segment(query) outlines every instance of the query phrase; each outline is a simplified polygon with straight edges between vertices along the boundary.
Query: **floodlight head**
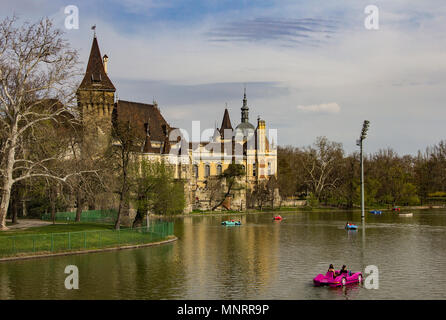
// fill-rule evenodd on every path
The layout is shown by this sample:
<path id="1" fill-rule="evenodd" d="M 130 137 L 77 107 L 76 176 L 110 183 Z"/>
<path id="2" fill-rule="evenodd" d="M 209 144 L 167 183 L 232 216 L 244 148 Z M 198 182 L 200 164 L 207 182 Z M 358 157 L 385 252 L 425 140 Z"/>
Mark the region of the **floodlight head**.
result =
<path id="1" fill-rule="evenodd" d="M 369 127 L 370 122 L 367 120 L 365 120 L 363 124 L 363 126 L 361 134 L 361 140 L 364 140 L 366 138 L 368 129 Z"/>

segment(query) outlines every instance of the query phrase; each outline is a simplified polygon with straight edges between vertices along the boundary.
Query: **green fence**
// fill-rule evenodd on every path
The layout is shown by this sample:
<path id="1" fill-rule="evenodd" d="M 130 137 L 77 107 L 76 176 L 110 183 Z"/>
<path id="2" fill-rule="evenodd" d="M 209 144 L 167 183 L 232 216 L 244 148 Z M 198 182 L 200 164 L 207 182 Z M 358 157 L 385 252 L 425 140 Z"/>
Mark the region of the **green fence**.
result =
<path id="1" fill-rule="evenodd" d="M 113 209 L 108 210 L 90 210 L 82 212 L 80 222 L 115 222 L 117 215 L 117 211 Z M 76 216 L 76 212 L 56 212 L 55 217 L 56 221 L 75 221 Z M 42 214 L 42 220 L 52 221 L 51 214 Z"/>
<path id="2" fill-rule="evenodd" d="M 173 230 L 174 226 L 173 222 L 158 222 L 150 225 L 149 228 L 145 227 L 129 229 L 113 230 L 98 230 L 60 233 L 36 234 L 9 236 L 4 236 L 0 237 L 0 257 L 19 255 L 25 255 L 35 253 L 45 253 L 105 248 L 154 242 L 163 240 L 173 235 Z"/>

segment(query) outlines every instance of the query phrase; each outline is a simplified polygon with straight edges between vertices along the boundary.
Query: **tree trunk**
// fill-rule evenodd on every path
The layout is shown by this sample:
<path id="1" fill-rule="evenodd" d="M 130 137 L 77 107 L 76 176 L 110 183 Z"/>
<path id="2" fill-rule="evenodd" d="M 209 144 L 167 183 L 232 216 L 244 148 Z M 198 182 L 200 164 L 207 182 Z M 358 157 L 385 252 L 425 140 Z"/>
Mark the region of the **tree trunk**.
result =
<path id="1" fill-rule="evenodd" d="M 22 213 L 23 217 L 26 217 L 27 215 L 27 210 L 26 201 L 24 200 L 22 200 Z"/>
<path id="2" fill-rule="evenodd" d="M 56 204 L 55 197 L 53 193 L 54 192 L 52 189 L 51 194 L 52 194 L 50 198 L 51 211 L 51 215 L 53 224 L 55 224 L 56 218 Z"/>
<path id="3" fill-rule="evenodd" d="M 226 199 L 230 194 L 231 190 L 232 190 L 233 182 L 230 182 L 228 188 L 228 189 L 224 196 L 222 200 L 217 203 L 211 210 L 212 211 L 213 211 L 219 207 L 219 206 L 223 204 Z"/>
<path id="4" fill-rule="evenodd" d="M 120 197 L 118 212 L 117 217 L 114 228 L 117 230 L 121 229 L 120 228 L 120 224 L 122 212 L 123 200 L 123 192 L 121 192 Z"/>
<path id="5" fill-rule="evenodd" d="M 4 179 L 0 209 L 0 230 L 9 230 L 6 226 L 6 218 L 9 206 L 9 205 L 13 183 L 13 172 L 15 157 L 15 147 L 16 139 L 15 134 L 17 130 L 16 126 L 13 126 L 13 138 L 11 139 L 11 143 L 12 147 L 9 149 L 7 159 L 6 158 L 7 164 L 5 170 Z"/>
<path id="6" fill-rule="evenodd" d="M 274 199 L 275 201 L 274 187 L 272 191 L 271 202 L 271 207 L 273 211 L 274 209 Z"/>
<path id="7" fill-rule="evenodd" d="M 75 222 L 79 222 L 81 221 L 81 217 L 83 205 L 81 190 L 79 188 L 76 195 L 76 200 L 77 204 L 76 213 Z"/>
<path id="8" fill-rule="evenodd" d="M 0 209 L 0 230 L 9 230 L 6 226 L 6 218 L 8 211 L 11 195 L 12 184 L 10 181 L 13 179 L 9 180 L 6 176 L 2 192 L 1 202 Z"/>
<path id="9" fill-rule="evenodd" d="M 132 226 L 134 228 L 141 227 L 143 223 L 143 220 L 145 216 L 148 213 L 144 214 L 143 211 L 144 210 L 138 209 L 134 220 Z"/>
<path id="10" fill-rule="evenodd" d="M 50 186 L 49 200 L 50 202 L 50 210 L 51 218 L 54 225 L 56 222 L 56 208 L 57 192 L 55 186 Z"/>
<path id="11" fill-rule="evenodd" d="M 123 185 L 120 194 L 120 198 L 118 212 L 116 221 L 114 226 L 116 230 L 118 230 L 120 229 L 120 225 L 123 208 L 124 201 L 126 190 L 126 180 L 127 180 L 125 176 L 123 180 Z"/>
<path id="12" fill-rule="evenodd" d="M 18 222 L 18 203 L 19 201 L 18 196 L 18 192 L 15 192 L 15 195 L 13 200 L 12 209 L 12 224 L 17 224 Z"/>
<path id="13" fill-rule="evenodd" d="M 9 230 L 6 226 L 6 217 L 8 210 L 11 192 L 11 188 L 9 186 L 8 188 L 4 188 L 2 192 L 2 198 L 0 208 L 0 230 Z"/>

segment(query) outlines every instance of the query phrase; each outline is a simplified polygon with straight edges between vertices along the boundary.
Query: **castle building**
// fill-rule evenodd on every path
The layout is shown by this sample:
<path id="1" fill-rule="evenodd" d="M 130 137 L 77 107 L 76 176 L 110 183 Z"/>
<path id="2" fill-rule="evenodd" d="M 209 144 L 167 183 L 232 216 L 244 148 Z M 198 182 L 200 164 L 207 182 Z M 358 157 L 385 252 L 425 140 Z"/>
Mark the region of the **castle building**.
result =
<path id="1" fill-rule="evenodd" d="M 234 129 L 231 122 L 228 109 L 225 108 L 220 128 L 216 128 L 212 138 L 208 141 L 186 141 L 179 129 L 171 126 L 162 115 L 155 101 L 151 104 L 119 100 L 115 97 L 116 89 L 107 74 L 108 64 L 108 55 L 101 56 L 97 38 L 95 34 L 93 41 L 85 75 L 77 91 L 78 106 L 83 124 L 85 142 L 98 148 L 110 142 L 112 126 L 124 121 L 132 124 L 135 129 L 135 133 L 141 144 L 139 150 L 134 152 L 138 158 L 157 161 L 163 160 L 174 168 L 174 177 L 185 182 L 185 195 L 187 206 L 186 211 L 203 208 L 203 204 L 209 202 L 209 181 L 221 175 L 228 167 L 232 163 L 240 164 L 244 167 L 246 174 L 243 181 L 246 187 L 232 196 L 232 206 L 237 209 L 244 209 L 246 205 L 246 193 L 253 189 L 256 184 L 267 181 L 272 177 L 277 177 L 277 154 L 274 141 L 270 142 L 266 136 L 266 121 L 258 118 L 256 127 L 249 122 L 249 108 L 245 89 L 241 110 L 241 122 Z"/>

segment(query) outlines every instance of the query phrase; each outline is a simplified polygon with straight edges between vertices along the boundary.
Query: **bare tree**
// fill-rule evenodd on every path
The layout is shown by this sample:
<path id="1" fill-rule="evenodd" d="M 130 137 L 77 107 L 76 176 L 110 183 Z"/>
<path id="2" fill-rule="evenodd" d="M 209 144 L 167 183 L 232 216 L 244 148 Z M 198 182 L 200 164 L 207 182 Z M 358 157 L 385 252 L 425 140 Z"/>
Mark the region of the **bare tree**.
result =
<path id="1" fill-rule="evenodd" d="M 34 145 L 44 142 L 40 140 L 43 136 L 45 141 L 52 140 L 56 141 L 59 137 L 35 133 L 50 123 L 55 124 L 65 121 L 72 121 L 66 117 L 71 113 L 69 107 L 75 100 L 75 83 L 72 78 L 79 72 L 76 67 L 78 59 L 76 51 L 70 48 L 68 44 L 62 37 L 62 32 L 54 28 L 52 23 L 49 19 L 45 18 L 33 24 L 25 23 L 17 28 L 17 18 L 7 18 L 0 22 L 0 123 L 2 128 L 0 138 L 0 164 L 1 186 L 0 229 L 6 229 L 6 215 L 8 210 L 12 186 L 21 180 L 37 177 L 55 179 L 61 182 L 66 182 L 70 177 L 81 174 L 78 172 L 72 172 L 55 165 L 66 160 L 69 156 L 66 151 L 51 152 L 43 157 L 26 151 L 32 136 Z"/>
<path id="2" fill-rule="evenodd" d="M 336 188 L 341 180 L 337 169 L 342 162 L 344 152 L 341 143 L 331 142 L 325 137 L 318 137 L 313 146 L 310 146 L 304 149 L 304 156 L 302 160 L 302 165 L 305 170 L 307 183 L 315 197 L 320 200 L 322 193 L 329 188 Z"/>
<path id="3" fill-rule="evenodd" d="M 270 193 L 267 187 L 267 181 L 259 181 L 255 186 L 251 196 L 254 201 L 254 206 L 256 203 L 259 208 L 261 212 L 266 203 L 270 200 Z"/>
<path id="4" fill-rule="evenodd" d="M 224 180 L 226 185 L 225 189 L 221 195 L 220 199 L 218 199 L 216 204 L 212 208 L 211 210 L 214 211 L 223 204 L 226 199 L 231 195 L 231 193 L 236 187 L 238 183 L 238 180 L 246 174 L 244 168 L 239 164 L 231 163 L 228 167 L 218 178 L 222 181 Z"/>
<path id="5" fill-rule="evenodd" d="M 76 214 L 75 221 L 80 222 L 83 208 L 85 203 L 95 203 L 99 194 L 110 192 L 109 188 L 106 185 L 105 181 L 110 179 L 110 165 L 106 156 L 102 153 L 102 149 L 98 149 L 96 145 L 84 142 L 84 136 L 83 127 L 76 126 L 70 136 L 69 146 L 73 161 L 69 164 L 74 167 L 77 172 L 95 172 L 95 175 L 77 175 L 68 180 L 68 184 L 72 192 L 75 196 L 76 204 Z"/>
<path id="6" fill-rule="evenodd" d="M 212 208 L 214 202 L 217 201 L 221 201 L 221 199 L 220 198 L 223 192 L 223 187 L 222 180 L 218 176 L 216 177 L 208 177 L 208 178 L 205 183 L 206 183 L 206 187 L 207 193 L 209 200 L 209 207 Z"/>
<path id="7" fill-rule="evenodd" d="M 141 150 L 142 140 L 137 133 L 138 129 L 137 127 L 133 125 L 134 121 L 119 121 L 117 120 L 113 123 L 111 132 L 113 141 L 111 143 L 106 156 L 114 168 L 112 170 L 117 178 L 112 180 L 116 181 L 113 186 L 113 192 L 119 195 L 119 204 L 117 218 L 115 224 L 115 229 L 120 229 L 120 225 L 123 212 L 128 206 L 130 201 L 131 177 L 131 166 L 135 151 Z"/>

